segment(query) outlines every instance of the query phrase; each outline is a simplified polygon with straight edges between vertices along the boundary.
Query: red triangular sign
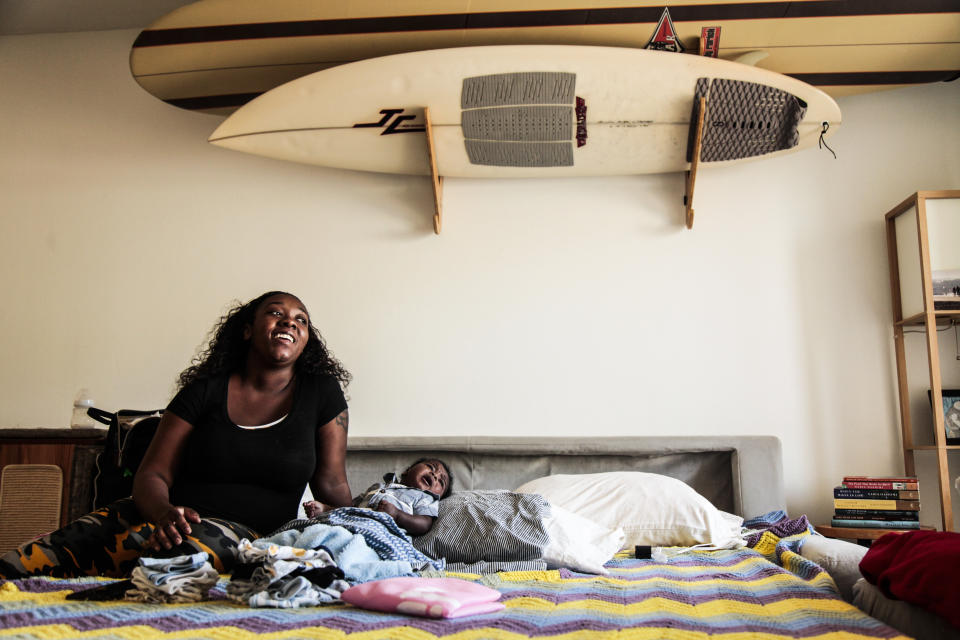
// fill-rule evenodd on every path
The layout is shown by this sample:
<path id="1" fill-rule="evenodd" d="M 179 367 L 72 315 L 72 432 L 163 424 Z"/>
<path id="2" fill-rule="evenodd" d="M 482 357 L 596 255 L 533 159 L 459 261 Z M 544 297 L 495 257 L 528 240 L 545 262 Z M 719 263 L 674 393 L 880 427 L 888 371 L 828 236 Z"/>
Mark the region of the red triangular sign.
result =
<path id="1" fill-rule="evenodd" d="M 645 47 L 647 49 L 677 52 L 683 52 L 684 48 L 680 40 L 677 36 L 668 8 L 665 7 L 652 37 Z"/>

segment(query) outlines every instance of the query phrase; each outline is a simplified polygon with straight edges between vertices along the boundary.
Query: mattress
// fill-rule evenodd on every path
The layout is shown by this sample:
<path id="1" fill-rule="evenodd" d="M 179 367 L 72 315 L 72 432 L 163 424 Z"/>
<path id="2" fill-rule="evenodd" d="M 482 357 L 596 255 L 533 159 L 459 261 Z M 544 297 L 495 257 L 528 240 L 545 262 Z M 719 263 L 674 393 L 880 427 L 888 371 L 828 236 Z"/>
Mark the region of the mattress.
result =
<path id="1" fill-rule="evenodd" d="M 842 600 L 830 575 L 795 551 L 809 531 L 804 517 L 752 536 L 747 548 L 715 550 L 691 550 L 654 559 L 637 558 L 625 551 L 607 563 L 608 575 L 583 574 L 568 569 L 449 575 L 479 582 L 499 591 L 506 608 L 500 612 L 443 620 L 364 610 L 339 602 L 327 605 L 292 609 L 253 608 L 225 599 L 226 579 L 222 578 L 204 601 L 190 604 L 149 604 L 121 601 L 66 601 L 67 594 L 108 581 L 100 578 L 57 579 L 33 578 L 10 581 L 0 587 L 0 637 L 87 638 L 386 638 L 643 638 L 682 639 L 718 634 L 731 638 L 905 638 L 900 633 Z"/>

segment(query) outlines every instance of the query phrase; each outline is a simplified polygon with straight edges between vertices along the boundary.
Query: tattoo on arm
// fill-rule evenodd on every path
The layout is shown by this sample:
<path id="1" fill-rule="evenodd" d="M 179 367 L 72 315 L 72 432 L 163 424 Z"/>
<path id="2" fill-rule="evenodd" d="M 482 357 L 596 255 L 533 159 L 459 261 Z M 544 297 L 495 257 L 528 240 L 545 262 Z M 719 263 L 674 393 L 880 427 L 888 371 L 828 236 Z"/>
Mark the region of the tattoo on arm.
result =
<path id="1" fill-rule="evenodd" d="M 335 420 L 337 425 L 343 428 L 344 432 L 348 432 L 348 422 L 349 424 L 348 410 L 344 410 L 337 416 Z"/>

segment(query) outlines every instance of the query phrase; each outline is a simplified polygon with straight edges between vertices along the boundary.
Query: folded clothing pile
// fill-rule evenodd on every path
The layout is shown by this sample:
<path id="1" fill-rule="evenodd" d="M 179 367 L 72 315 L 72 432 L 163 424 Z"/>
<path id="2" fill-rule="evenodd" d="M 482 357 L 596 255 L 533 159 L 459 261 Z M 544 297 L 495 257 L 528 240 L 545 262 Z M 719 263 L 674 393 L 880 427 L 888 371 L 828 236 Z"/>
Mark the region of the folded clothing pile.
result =
<path id="1" fill-rule="evenodd" d="M 204 552 L 170 558 L 158 558 L 140 557 L 138 566 L 132 571 L 131 580 L 134 588 L 127 590 L 123 596 L 127 600 L 149 603 L 176 603 L 195 602 L 205 599 L 209 590 L 218 580 L 219 574 L 209 563 L 209 556 Z"/>
<path id="2" fill-rule="evenodd" d="M 239 558 L 226 591 L 230 599 L 255 607 L 297 608 L 303 606 L 311 606 L 339 599 L 341 593 L 350 586 L 344 579 L 343 571 L 337 567 L 331 555 L 323 548 L 309 549 L 273 544 L 258 548 L 244 538 L 238 546 Z"/>

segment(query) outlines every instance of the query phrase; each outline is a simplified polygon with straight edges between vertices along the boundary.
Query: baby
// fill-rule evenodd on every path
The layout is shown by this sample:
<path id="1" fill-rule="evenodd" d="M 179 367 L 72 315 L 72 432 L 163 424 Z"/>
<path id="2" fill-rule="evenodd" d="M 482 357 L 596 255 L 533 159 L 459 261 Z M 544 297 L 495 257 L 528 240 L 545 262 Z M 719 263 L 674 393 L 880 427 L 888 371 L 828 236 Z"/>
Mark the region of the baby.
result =
<path id="1" fill-rule="evenodd" d="M 394 473 L 385 474 L 382 481 L 373 485 L 354 499 L 354 506 L 369 508 L 386 513 L 392 517 L 399 526 L 412 535 L 423 535 L 429 530 L 438 514 L 438 501 L 451 493 L 452 481 L 448 465 L 439 459 L 427 458 L 418 460 L 408 467 L 399 477 Z M 326 505 L 316 501 L 308 501 L 303 504 L 307 517 L 315 517 L 327 509 Z"/>

